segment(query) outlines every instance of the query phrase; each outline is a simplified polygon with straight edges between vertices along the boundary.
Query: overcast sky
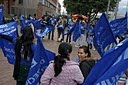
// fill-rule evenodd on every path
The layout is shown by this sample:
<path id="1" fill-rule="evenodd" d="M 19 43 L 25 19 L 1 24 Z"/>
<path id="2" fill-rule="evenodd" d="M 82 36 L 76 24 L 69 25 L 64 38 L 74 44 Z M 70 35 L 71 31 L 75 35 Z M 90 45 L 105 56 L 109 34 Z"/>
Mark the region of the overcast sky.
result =
<path id="1" fill-rule="evenodd" d="M 127 8 L 128 2 L 128 0 L 121 0 L 120 4 L 119 2 L 119 6 L 118 11 L 119 9 L 118 14 L 122 14 L 125 15 L 127 9 L 128 12 L 128 6 Z"/>
<path id="2" fill-rule="evenodd" d="M 66 12 L 66 10 L 63 6 L 63 1 L 65 0 L 57 0 L 60 2 L 61 6 L 61 14 L 63 11 Z"/>
<path id="3" fill-rule="evenodd" d="M 126 12 L 126 10 L 128 11 L 128 6 L 127 9 L 126 8 L 127 4 L 128 4 L 128 0 L 121 0 L 119 4 L 118 13 L 119 14 L 120 14 L 124 15 Z M 59 1 L 61 5 L 61 14 L 64 10 L 64 13 L 66 11 L 64 7 L 63 6 L 63 1 L 65 0 L 59 0 Z"/>

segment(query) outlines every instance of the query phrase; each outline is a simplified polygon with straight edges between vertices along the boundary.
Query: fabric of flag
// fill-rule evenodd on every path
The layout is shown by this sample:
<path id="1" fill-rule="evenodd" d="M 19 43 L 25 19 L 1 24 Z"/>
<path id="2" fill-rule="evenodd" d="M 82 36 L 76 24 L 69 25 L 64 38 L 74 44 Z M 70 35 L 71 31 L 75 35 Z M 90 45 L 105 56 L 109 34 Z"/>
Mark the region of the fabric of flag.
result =
<path id="1" fill-rule="evenodd" d="M 81 29 L 80 31 L 81 26 L 80 21 L 77 21 L 75 24 L 74 28 L 72 29 L 74 29 L 73 36 L 73 41 L 75 41 L 76 43 L 76 41 L 81 35 Z"/>
<path id="2" fill-rule="evenodd" d="M 4 38 L 1 38 L 1 42 L 0 40 L 1 44 L 1 47 L 5 57 L 7 57 L 7 59 L 10 64 L 14 64 L 15 62 L 15 53 L 14 49 L 15 43 L 17 36 L 16 29 L 17 31 L 17 23 L 15 22 L 11 22 L 7 24 L 0 25 L 0 35 L 4 36 Z M 12 40 L 9 40 L 10 39 Z"/>
<path id="3" fill-rule="evenodd" d="M 15 22 L 11 22 L 6 24 L 0 25 L 0 34 L 7 35 L 13 37 L 14 40 L 16 40 L 17 36 L 16 32 L 17 28 L 17 23 Z"/>
<path id="4" fill-rule="evenodd" d="M 45 36 L 55 27 L 51 25 L 47 25 L 44 27 L 42 27 L 42 29 L 40 33 L 38 33 L 38 35 Z"/>
<path id="5" fill-rule="evenodd" d="M 110 22 L 110 26 L 115 37 L 122 34 L 127 30 L 128 30 L 127 27 L 127 12 L 125 16 L 125 17 L 118 19 L 116 19 Z"/>
<path id="6" fill-rule="evenodd" d="M 61 24 L 57 26 L 59 27 L 57 28 L 64 30 L 64 28 L 63 24 Z"/>
<path id="7" fill-rule="evenodd" d="M 43 43 L 42 43 L 40 38 L 38 38 L 37 43 L 36 51 L 33 53 L 35 53 L 34 56 L 31 66 L 28 76 L 26 83 L 26 85 L 40 85 L 40 78 L 44 71 L 48 65 L 50 60 L 53 59 L 54 59 L 55 55 L 53 52 L 46 50 L 45 49 L 43 45 Z"/>
<path id="8" fill-rule="evenodd" d="M 2 50 L 5 57 L 7 58 L 8 62 L 8 63 L 13 64 L 15 63 L 15 53 L 14 48 L 15 44 L 11 42 L 7 41 L 9 40 L 1 39 L 2 43 L 3 47 L 2 45 Z"/>
<path id="9" fill-rule="evenodd" d="M 127 22 L 127 31 L 128 29 L 128 11 L 126 12 Z"/>
<path id="10" fill-rule="evenodd" d="M 125 40 L 120 43 L 116 46 L 105 53 L 103 57 L 95 64 L 87 78 L 84 82 L 83 85 L 115 85 L 115 84 L 117 81 L 124 73 L 128 68 L 128 39 L 126 40 Z"/>
<path id="11" fill-rule="evenodd" d="M 77 24 L 71 24 L 73 25 L 68 25 L 68 32 L 66 33 L 64 33 L 64 35 L 68 34 L 72 34 L 73 30 L 74 32 L 75 26 Z"/>
<path id="12" fill-rule="evenodd" d="M 94 29 L 94 38 L 93 42 L 94 40 L 94 45 L 97 50 L 101 56 L 104 54 L 104 50 L 106 47 L 108 45 L 114 42 L 116 42 L 116 41 L 115 37 L 114 37 L 111 29 L 109 25 L 109 23 L 107 19 L 105 14 L 103 13 L 98 22 L 96 25 L 96 27 Z"/>
<path id="13" fill-rule="evenodd" d="M 74 26 L 69 24 L 68 27 L 69 32 L 73 27 Z"/>
<path id="14" fill-rule="evenodd" d="M 3 4 L 0 4 L 0 25 L 3 24 L 3 11 L 4 7 Z"/>
<path id="15" fill-rule="evenodd" d="M 21 30 L 23 30 L 25 26 L 27 26 L 31 23 L 33 23 L 33 20 L 29 20 L 25 19 L 23 20 L 21 20 L 21 25 L 20 23 L 21 27 Z"/>
<path id="16" fill-rule="evenodd" d="M 33 21 L 33 24 L 36 30 L 39 29 L 43 28 L 42 27 L 41 25 L 42 19 L 38 19 L 38 20 Z"/>

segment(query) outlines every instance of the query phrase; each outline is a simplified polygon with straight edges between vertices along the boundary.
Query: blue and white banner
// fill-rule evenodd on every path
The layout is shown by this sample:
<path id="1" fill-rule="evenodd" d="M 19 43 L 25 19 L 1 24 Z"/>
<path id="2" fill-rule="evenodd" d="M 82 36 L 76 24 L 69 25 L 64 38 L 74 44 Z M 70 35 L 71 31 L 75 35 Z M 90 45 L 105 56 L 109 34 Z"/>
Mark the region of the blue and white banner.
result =
<path id="1" fill-rule="evenodd" d="M 0 4 L 0 25 L 3 24 L 3 15 L 4 5 L 2 4 Z"/>
<path id="2" fill-rule="evenodd" d="M 38 38 L 37 45 L 33 60 L 31 66 L 28 77 L 26 83 L 26 85 L 40 85 L 40 80 L 41 76 L 48 65 L 50 60 L 53 59 L 54 59 L 55 55 L 53 52 L 46 50 L 45 49 L 42 42 L 40 38 Z"/>
<path id="3" fill-rule="evenodd" d="M 15 22 L 11 22 L 6 24 L 0 25 L 0 34 L 7 35 L 13 37 L 14 40 L 16 40 L 17 36 L 16 29 L 17 31 L 17 23 Z"/>
<path id="4" fill-rule="evenodd" d="M 114 37 L 111 29 L 109 25 L 109 23 L 107 19 L 105 14 L 103 13 L 98 22 L 96 25 L 96 27 L 94 29 L 94 38 L 93 42 L 94 40 L 94 45 L 97 50 L 101 56 L 103 55 L 105 51 L 104 50 L 108 45 L 114 42 L 116 42 L 116 41 L 115 37 Z"/>
<path id="5" fill-rule="evenodd" d="M 5 37 L 3 39 L 2 37 L 0 41 L 1 43 L 1 47 L 5 57 L 7 57 L 8 61 L 10 64 L 14 64 L 15 62 L 15 53 L 14 49 L 15 43 L 17 36 L 16 30 L 17 28 L 17 23 L 15 22 L 11 22 L 11 23 L 0 25 L 0 35 L 3 35 L 1 36 L 6 36 L 6 40 L 5 38 L 4 40 Z M 11 43 L 8 39 L 7 41 L 7 38 L 11 40 L 12 41 Z"/>
<path id="6" fill-rule="evenodd" d="M 43 27 L 41 25 L 42 19 L 39 19 L 34 21 L 33 22 L 34 27 L 37 31 L 37 29 L 41 29 Z"/>
<path id="7" fill-rule="evenodd" d="M 128 39 L 126 40 L 125 40 L 120 43 L 116 46 L 105 53 L 103 57 L 95 64 L 87 78 L 84 82 L 83 85 L 115 85 L 115 84 L 117 81 L 125 72 L 128 68 Z"/>
<path id="8" fill-rule="evenodd" d="M 115 37 L 122 34 L 126 31 L 128 30 L 127 25 L 128 24 L 127 21 L 127 12 L 125 16 L 125 17 L 118 19 L 116 19 L 110 22 L 110 26 Z"/>
<path id="9" fill-rule="evenodd" d="M 21 26 L 21 30 L 25 29 L 23 28 L 25 27 L 30 25 L 30 24 L 34 22 L 33 18 L 32 20 L 24 19 L 23 20 L 22 19 L 20 24 Z"/>
<path id="10" fill-rule="evenodd" d="M 47 35 L 47 34 L 55 27 L 51 25 L 47 25 L 43 28 L 42 28 L 41 32 L 36 31 L 38 32 L 36 33 L 37 35 L 42 37 Z"/>
<path id="11" fill-rule="evenodd" d="M 1 47 L 4 55 L 7 59 L 8 61 L 8 63 L 13 64 L 15 63 L 15 53 L 14 49 L 15 45 L 14 43 L 7 41 L 9 40 L 1 39 L 0 41 L 2 41 L 2 45 L 4 46 Z"/>

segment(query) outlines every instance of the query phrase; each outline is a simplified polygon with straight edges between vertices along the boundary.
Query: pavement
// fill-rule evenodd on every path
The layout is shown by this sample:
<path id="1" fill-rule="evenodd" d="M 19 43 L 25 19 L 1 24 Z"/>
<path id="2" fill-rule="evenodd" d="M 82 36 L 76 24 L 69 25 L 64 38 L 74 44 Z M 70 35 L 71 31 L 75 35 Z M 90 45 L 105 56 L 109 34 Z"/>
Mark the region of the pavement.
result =
<path id="1" fill-rule="evenodd" d="M 16 81 L 14 80 L 12 76 L 13 72 L 13 65 L 9 64 L 7 61 L 6 56 L 5 58 L 1 49 L 0 50 L 0 57 L 1 55 L 0 60 L 0 85 L 16 85 Z M 61 42 L 57 42 L 57 34 L 55 31 L 55 36 L 54 40 L 48 40 L 46 36 L 43 40 L 43 43 L 46 49 L 48 49 L 57 54 L 58 47 L 60 43 Z M 73 50 L 71 54 L 71 59 L 75 58 L 77 55 L 78 47 L 75 47 L 75 43 L 71 43 L 73 47 Z M 97 59 L 99 59 L 99 55 L 98 54 L 95 50 L 91 50 L 92 56 L 92 58 Z"/>

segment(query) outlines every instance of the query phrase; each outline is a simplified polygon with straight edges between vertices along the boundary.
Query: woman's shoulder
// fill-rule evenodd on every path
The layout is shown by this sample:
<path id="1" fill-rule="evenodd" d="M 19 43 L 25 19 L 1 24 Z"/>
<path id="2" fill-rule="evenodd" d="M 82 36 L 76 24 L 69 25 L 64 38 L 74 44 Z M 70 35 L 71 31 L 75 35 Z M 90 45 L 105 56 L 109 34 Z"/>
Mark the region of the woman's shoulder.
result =
<path id="1" fill-rule="evenodd" d="M 80 65 L 87 65 L 92 66 L 97 62 L 93 59 L 88 59 L 90 60 L 82 60 L 84 61 L 80 62 Z"/>
<path id="2" fill-rule="evenodd" d="M 66 61 L 65 67 L 66 65 L 66 67 L 75 68 L 79 67 L 79 63 L 72 61 Z"/>

